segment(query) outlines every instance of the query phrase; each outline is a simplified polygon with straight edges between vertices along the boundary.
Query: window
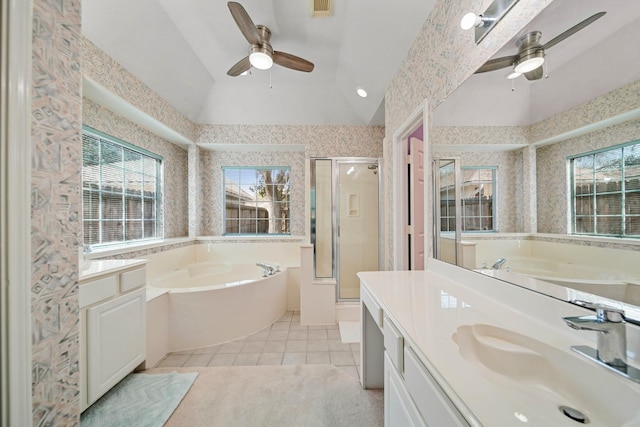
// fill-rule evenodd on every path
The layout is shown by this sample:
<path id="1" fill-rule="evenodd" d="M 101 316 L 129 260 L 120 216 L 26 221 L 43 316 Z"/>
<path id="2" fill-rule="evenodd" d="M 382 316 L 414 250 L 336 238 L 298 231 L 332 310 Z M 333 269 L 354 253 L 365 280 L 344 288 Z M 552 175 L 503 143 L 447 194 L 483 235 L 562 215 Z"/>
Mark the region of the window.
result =
<path id="1" fill-rule="evenodd" d="M 290 167 L 223 167 L 224 205 L 224 234 L 254 234 L 290 234 L 290 187 L 289 183 L 290 173 Z"/>
<path id="2" fill-rule="evenodd" d="M 465 166 L 460 168 L 462 176 L 461 193 L 461 211 L 462 231 L 470 232 L 485 231 L 496 231 L 495 210 L 496 203 L 494 197 L 496 185 L 496 175 L 497 167 L 481 167 Z M 449 179 L 444 179 L 440 188 L 441 200 L 441 223 L 442 231 L 455 231 L 455 197 L 453 185 L 453 176 L 451 173 Z"/>
<path id="3" fill-rule="evenodd" d="M 161 222 L 159 218 L 161 199 L 160 182 L 162 158 L 156 155 L 85 126 L 83 130 L 83 154 L 82 177 L 84 244 L 88 246 L 128 242 L 161 237 Z"/>
<path id="4" fill-rule="evenodd" d="M 574 234 L 581 234 L 640 238 L 640 142 L 634 142 L 588 153 L 569 158 L 572 194 L 572 226 Z"/>

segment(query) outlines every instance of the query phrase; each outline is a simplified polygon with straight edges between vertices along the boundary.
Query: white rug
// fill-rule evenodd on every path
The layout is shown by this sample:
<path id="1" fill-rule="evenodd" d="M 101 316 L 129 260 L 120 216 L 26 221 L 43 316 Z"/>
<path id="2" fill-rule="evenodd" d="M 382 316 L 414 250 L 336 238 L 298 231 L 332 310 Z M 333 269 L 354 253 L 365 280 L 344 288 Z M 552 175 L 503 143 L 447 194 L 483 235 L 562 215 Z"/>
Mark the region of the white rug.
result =
<path id="1" fill-rule="evenodd" d="M 339 329 L 342 343 L 360 343 L 360 321 L 339 321 Z"/>
<path id="2" fill-rule="evenodd" d="M 162 427 L 180 403 L 198 375 L 198 372 L 181 373 L 171 372 L 166 374 L 130 374 L 97 401 L 81 415 L 81 427 L 122 427 L 126 426 L 145 427 Z"/>

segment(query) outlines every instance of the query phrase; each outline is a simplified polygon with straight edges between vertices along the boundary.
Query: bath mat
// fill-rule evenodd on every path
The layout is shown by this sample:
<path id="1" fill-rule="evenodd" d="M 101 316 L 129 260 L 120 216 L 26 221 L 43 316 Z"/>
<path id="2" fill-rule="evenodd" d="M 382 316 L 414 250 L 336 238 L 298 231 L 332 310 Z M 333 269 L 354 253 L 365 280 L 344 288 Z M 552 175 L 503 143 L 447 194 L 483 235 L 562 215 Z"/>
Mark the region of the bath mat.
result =
<path id="1" fill-rule="evenodd" d="M 356 321 L 339 321 L 339 329 L 342 343 L 360 343 L 360 322 Z"/>
<path id="2" fill-rule="evenodd" d="M 120 427 L 125 426 L 148 427 L 161 427 L 172 414 L 190 388 L 199 372 L 180 373 L 172 372 L 165 374 L 131 374 L 125 378 L 84 412 L 81 417 L 81 427 Z"/>

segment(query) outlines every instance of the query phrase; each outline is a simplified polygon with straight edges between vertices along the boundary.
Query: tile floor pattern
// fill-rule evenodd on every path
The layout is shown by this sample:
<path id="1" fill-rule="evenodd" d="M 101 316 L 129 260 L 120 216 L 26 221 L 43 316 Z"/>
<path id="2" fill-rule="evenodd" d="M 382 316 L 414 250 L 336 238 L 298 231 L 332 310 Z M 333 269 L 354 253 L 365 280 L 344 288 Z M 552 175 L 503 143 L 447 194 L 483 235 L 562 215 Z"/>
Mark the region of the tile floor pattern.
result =
<path id="1" fill-rule="evenodd" d="M 193 350 L 170 353 L 158 363 L 157 367 L 195 367 L 267 365 L 326 364 L 331 364 L 356 377 L 359 377 L 360 351 L 359 343 L 342 344 L 338 325 L 322 326 L 301 326 L 299 312 L 288 312 L 270 326 L 249 336 L 225 343 Z"/>

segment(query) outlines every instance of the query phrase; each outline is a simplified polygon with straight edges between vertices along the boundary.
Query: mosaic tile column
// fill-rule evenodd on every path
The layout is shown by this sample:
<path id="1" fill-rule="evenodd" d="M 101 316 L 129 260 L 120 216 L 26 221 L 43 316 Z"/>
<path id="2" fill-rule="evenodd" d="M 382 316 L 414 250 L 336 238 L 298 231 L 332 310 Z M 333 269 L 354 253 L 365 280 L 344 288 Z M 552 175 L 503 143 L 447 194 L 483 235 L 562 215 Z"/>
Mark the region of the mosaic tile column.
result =
<path id="1" fill-rule="evenodd" d="M 523 232 L 528 233 L 537 233 L 537 193 L 536 164 L 536 147 L 530 146 L 523 149 L 522 170 L 523 204 L 524 208 L 523 217 Z"/>
<path id="2" fill-rule="evenodd" d="M 199 167 L 200 163 L 199 148 L 194 144 L 189 146 L 188 151 L 188 233 L 189 237 L 196 237 L 198 234 L 200 221 L 199 208 L 199 190 L 200 174 Z"/>
<path id="3" fill-rule="evenodd" d="M 31 191 L 32 309 L 32 333 L 33 426 L 79 426 L 79 374 L 78 370 L 79 336 L 78 269 L 78 243 L 81 233 L 81 201 L 80 194 L 82 97 L 81 92 L 81 2 L 77 0 L 33 0 L 32 104 L 32 187 Z"/>

